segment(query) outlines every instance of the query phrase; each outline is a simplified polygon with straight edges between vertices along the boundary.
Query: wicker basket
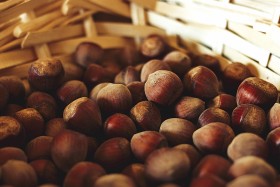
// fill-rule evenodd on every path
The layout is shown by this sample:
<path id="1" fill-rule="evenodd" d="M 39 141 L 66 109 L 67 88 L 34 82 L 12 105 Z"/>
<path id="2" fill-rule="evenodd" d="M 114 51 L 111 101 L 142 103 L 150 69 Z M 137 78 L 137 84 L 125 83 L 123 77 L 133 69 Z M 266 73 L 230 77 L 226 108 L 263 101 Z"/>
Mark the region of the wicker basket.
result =
<path id="1" fill-rule="evenodd" d="M 280 29 L 278 25 L 280 10 L 278 1 L 269 1 L 264 2 L 245 0 L 228 1 L 208 0 L 171 0 L 167 1 L 145 0 L 132 0 L 130 4 L 120 0 L 55 0 L 40 1 L 36 0 L 10 0 L 0 3 L 0 53 L 0 75 L 16 74 L 25 79 L 29 64 L 39 58 L 52 57 L 60 58 L 70 70 L 73 65 L 71 55 L 79 43 L 83 41 L 93 41 L 99 44 L 104 48 L 122 48 L 133 39 L 136 43 L 149 34 L 155 33 L 167 36 L 170 46 L 182 50 L 187 50 L 197 53 L 206 53 L 217 56 L 220 60 L 222 68 L 232 61 L 238 61 L 247 64 L 255 75 L 272 83 L 280 90 L 280 47 L 279 43 Z M 96 15 L 102 13 L 115 15 L 115 19 L 92 19 L 92 15 Z"/>

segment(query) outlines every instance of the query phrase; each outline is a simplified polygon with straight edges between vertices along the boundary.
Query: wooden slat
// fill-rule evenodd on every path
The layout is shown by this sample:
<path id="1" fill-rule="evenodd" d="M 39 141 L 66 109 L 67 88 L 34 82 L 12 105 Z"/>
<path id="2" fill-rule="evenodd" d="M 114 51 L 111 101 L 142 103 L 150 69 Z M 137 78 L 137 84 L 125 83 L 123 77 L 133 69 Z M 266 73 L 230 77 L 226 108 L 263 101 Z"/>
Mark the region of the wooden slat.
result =
<path id="1" fill-rule="evenodd" d="M 13 40 L 8 43 L 7 43 L 4 45 L 0 46 L 0 53 L 6 51 L 11 50 L 9 49 L 19 48 L 21 43 L 23 39 L 24 38 L 17 38 Z"/>
<path id="2" fill-rule="evenodd" d="M 10 8 L 24 1 L 25 0 L 10 0 L 0 3 L 0 11 L 5 11 L 5 10 Z"/>
<path id="3" fill-rule="evenodd" d="M 268 65 L 268 68 L 275 72 L 275 73 L 279 74 L 280 77 L 280 57 L 274 56 L 276 55 L 271 55 Z"/>
<path id="4" fill-rule="evenodd" d="M 98 37 L 84 38 L 82 38 L 73 39 L 62 41 L 51 43 L 49 45 L 50 50 L 53 55 L 68 54 L 73 53 L 78 45 L 82 42 L 94 42 L 98 44 L 105 49 L 112 48 L 121 48 L 125 46 L 126 44 L 126 39 L 122 37 L 102 36 Z"/>
<path id="5" fill-rule="evenodd" d="M 155 9 L 157 2 L 157 0 L 131 0 L 131 2 L 133 2 L 145 8 L 153 10 Z"/>
<path id="6" fill-rule="evenodd" d="M 29 62 L 27 63 L 15 66 L 10 68 L 2 69 L 0 71 L 0 76 L 15 75 L 16 75 L 20 78 L 23 79 L 27 78 L 28 70 L 29 69 L 32 62 Z"/>

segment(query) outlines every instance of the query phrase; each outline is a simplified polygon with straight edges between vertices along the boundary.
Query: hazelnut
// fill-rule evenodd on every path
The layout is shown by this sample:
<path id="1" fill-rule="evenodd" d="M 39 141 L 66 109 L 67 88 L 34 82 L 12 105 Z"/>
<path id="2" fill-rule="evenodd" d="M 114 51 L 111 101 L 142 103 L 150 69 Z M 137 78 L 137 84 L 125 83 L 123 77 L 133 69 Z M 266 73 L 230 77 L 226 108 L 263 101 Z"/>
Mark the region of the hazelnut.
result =
<path id="1" fill-rule="evenodd" d="M 140 46 L 140 50 L 142 55 L 148 58 L 158 58 L 162 56 L 165 52 L 167 48 L 167 45 L 162 36 L 155 34 L 153 34 L 146 37 L 145 37 Z"/>
<path id="2" fill-rule="evenodd" d="M 200 115 L 197 122 L 199 126 L 204 126 L 212 122 L 221 122 L 226 124 L 230 124 L 231 122 L 231 118 L 229 114 L 225 111 L 219 108 L 213 107 L 212 107 L 203 111 Z"/>
<path id="3" fill-rule="evenodd" d="M 140 77 L 141 82 L 146 82 L 148 78 L 149 75 L 159 70 L 171 70 L 168 64 L 167 63 L 157 59 L 152 59 L 154 60 L 150 60 L 144 64 L 141 70 Z"/>
<path id="4" fill-rule="evenodd" d="M 133 180 L 129 177 L 123 174 L 113 173 L 114 174 L 110 174 L 104 175 L 102 176 L 97 179 L 94 185 L 94 187 L 136 187 L 136 185 Z"/>
<path id="5" fill-rule="evenodd" d="M 237 104 L 236 105 L 236 100 L 235 96 L 228 94 L 224 93 L 222 93 L 211 99 L 207 104 L 208 108 L 212 107 L 216 107 L 221 109 L 227 112 L 229 113 L 227 114 L 231 114 L 234 108 L 236 108 Z"/>
<path id="6" fill-rule="evenodd" d="M 266 180 L 267 182 L 272 183 L 276 181 L 276 172 L 274 168 L 272 166 L 262 159 L 258 157 L 254 156 L 246 156 L 244 157 L 243 157 L 234 161 L 234 162 L 229 169 L 228 172 L 229 177 L 233 179 L 237 178 L 244 175 L 249 175 L 251 174 L 259 176 Z"/>
<path id="7" fill-rule="evenodd" d="M 77 99 L 81 97 L 87 97 L 88 95 L 88 91 L 86 86 L 82 81 L 76 80 L 72 80 L 65 82 L 63 85 L 58 88 L 57 92 L 57 96 L 60 102 L 61 101 L 63 104 L 67 104 L 66 105 Z"/>
<path id="8" fill-rule="evenodd" d="M 178 118 L 170 118 L 162 122 L 159 132 L 165 136 L 168 142 L 168 144 L 172 146 L 185 143 L 192 143 L 192 135 L 196 128 L 193 123 L 187 120 Z"/>
<path id="9" fill-rule="evenodd" d="M 147 98 L 150 101 L 152 101 L 161 105 L 171 105 L 174 101 L 180 97 L 183 91 L 183 85 L 181 79 L 174 73 L 170 71 L 164 70 L 159 70 L 155 72 L 151 74 L 150 74 L 144 86 L 144 90 Z"/>
<path id="10" fill-rule="evenodd" d="M 148 186 L 147 182 L 145 178 L 145 174 L 144 169 L 145 168 L 144 164 L 138 163 L 134 163 L 129 165 L 122 171 L 122 175 L 123 174 L 129 177 L 134 181 L 137 186 L 142 187 L 146 187 Z"/>
<path id="11" fill-rule="evenodd" d="M 5 76 L 1 76 L 0 79 L 0 83 L 2 87 L 2 85 L 7 89 L 1 88 L 1 91 L 4 91 L 0 93 L 3 94 L 3 99 L 5 100 L 6 97 L 8 97 L 10 103 L 22 103 L 23 100 L 24 102 L 26 92 L 25 91 L 25 87 L 23 82 L 18 76 L 12 75 L 9 75 Z M 6 95 L 5 91 L 8 91 L 8 96 Z"/>
<path id="12" fill-rule="evenodd" d="M 201 99 L 210 99 L 218 95 L 219 93 L 219 82 L 217 77 L 213 71 L 208 68 L 204 66 L 197 66 L 188 71 L 183 78 L 183 82 L 186 93 L 195 97 L 197 97 Z"/>
<path id="13" fill-rule="evenodd" d="M 96 101 L 97 100 L 97 96 L 100 90 L 109 84 L 109 82 L 102 82 L 104 83 L 100 83 L 93 87 L 89 94 L 89 98 L 95 100 Z"/>
<path id="14" fill-rule="evenodd" d="M 49 120 L 56 117 L 57 115 L 57 111 L 58 107 L 56 102 L 53 96 L 45 92 L 35 91 L 27 98 L 27 104 L 26 102 L 27 107 L 36 109 L 43 117 L 45 120 Z"/>
<path id="15" fill-rule="evenodd" d="M 139 81 L 136 81 L 132 82 L 128 84 L 127 83 L 127 88 L 128 88 L 132 96 L 132 101 L 134 105 L 142 101 L 148 100 L 147 99 L 144 91 L 144 87 L 145 83 Z"/>
<path id="16" fill-rule="evenodd" d="M 23 161 L 17 160 L 8 160 L 1 168 L 1 174 L 2 184 L 6 185 L 10 185 L 16 187 L 33 187 L 37 186 L 37 178 L 36 173 L 32 167 L 32 166 L 27 163 Z"/>
<path id="17" fill-rule="evenodd" d="M 198 98 L 186 96 L 184 96 L 180 98 L 179 99 L 175 104 L 174 109 L 174 113 L 176 117 L 181 118 L 192 121 L 196 121 L 201 113 L 205 110 L 205 102 L 202 100 Z"/>
<path id="18" fill-rule="evenodd" d="M 74 53 L 75 62 L 79 65 L 86 68 L 87 67 L 91 64 L 96 63 L 100 63 L 100 61 L 104 53 L 102 47 L 95 43 L 91 42 L 81 42 L 76 48 L 76 49 Z"/>
<path id="19" fill-rule="evenodd" d="M 204 153 L 214 153 L 221 154 L 226 153 L 227 148 L 233 139 L 235 135 L 233 131 L 230 127 L 229 125 L 219 122 L 212 122 L 196 130 L 193 134 L 193 142 L 194 144 L 198 149 Z"/>
<path id="20" fill-rule="evenodd" d="M 0 111 L 3 111 L 7 105 L 9 100 L 9 94 L 8 90 L 5 86 L 0 83 Z"/>
<path id="21" fill-rule="evenodd" d="M 268 109 L 272 107 L 275 102 L 277 101 L 278 95 L 278 91 L 276 87 L 272 84 L 262 79 L 255 77 L 251 77 L 246 79 L 239 85 L 236 95 L 236 100 L 238 105 L 245 104 L 252 104 L 257 105 L 264 109 Z"/>
<path id="22" fill-rule="evenodd" d="M 189 144 L 180 144 L 173 147 L 173 148 L 181 150 L 186 153 L 190 160 L 191 164 L 191 168 L 194 168 L 198 163 L 202 157 L 202 155 L 200 153 L 193 145 Z"/>
<path id="23" fill-rule="evenodd" d="M 178 51 L 172 51 L 165 55 L 165 56 L 163 59 L 163 61 L 167 63 L 172 71 L 180 77 L 183 77 L 187 71 L 191 68 L 192 64 L 192 62 L 189 56 L 186 54 L 182 52 Z"/>
<path id="24" fill-rule="evenodd" d="M 191 181 L 190 186 L 191 187 L 205 187 L 203 186 L 212 187 L 224 187 L 226 186 L 226 182 L 221 179 L 218 177 L 214 175 L 204 175 L 200 177 L 198 177 L 196 178 Z"/>
<path id="25" fill-rule="evenodd" d="M 204 66 L 210 69 L 218 76 L 221 74 L 221 70 L 220 63 L 218 58 L 214 56 L 206 54 L 199 54 L 201 55 L 197 55 L 193 63 L 195 67 L 196 66 Z"/>
<path id="26" fill-rule="evenodd" d="M 42 116 L 36 109 L 32 108 L 26 108 L 24 109 L 19 111 L 15 113 L 14 117 L 21 123 L 25 131 L 27 140 L 30 140 L 36 137 L 43 135 L 45 128 L 45 124 L 44 120 Z"/>
<path id="27" fill-rule="evenodd" d="M 263 109 L 255 105 L 251 104 L 243 104 L 238 106 L 233 110 L 232 115 L 232 128 L 237 132 L 249 132 L 261 135 L 263 134 L 266 128 L 266 122 L 267 120 L 265 112 Z"/>
<path id="28" fill-rule="evenodd" d="M 101 114 L 98 106 L 96 102 L 86 97 L 82 97 L 73 101 L 64 108 L 63 114 L 63 118 L 64 120 L 67 124 L 67 128 L 83 133 L 89 135 L 95 135 L 101 132 L 102 128 Z"/>
<path id="29" fill-rule="evenodd" d="M 25 108 L 25 107 L 22 106 L 17 104 L 9 103 L 8 103 L 4 109 L 3 112 L 2 116 L 3 115 L 8 116 L 12 116 L 10 117 L 14 116 L 15 113 Z"/>
<path id="30" fill-rule="evenodd" d="M 20 122 L 16 119 L 12 117 L 6 116 L 0 116 L 0 147 L 13 146 L 20 147 L 24 145 L 25 141 L 25 133 L 23 127 Z"/>
<path id="31" fill-rule="evenodd" d="M 88 187 L 93 186 L 93 185 L 98 178 L 106 174 L 105 169 L 104 171 L 103 167 L 98 164 L 90 162 L 84 161 L 83 161 L 74 165 L 69 171 L 66 175 L 64 180 L 63 185 L 65 187 Z"/>
<path id="32" fill-rule="evenodd" d="M 130 109 L 130 116 L 138 126 L 139 127 L 144 130 L 153 130 L 158 131 L 160 127 L 161 123 L 161 115 L 160 111 L 157 106 L 153 103 L 149 101 L 143 101 L 138 103 Z"/>
<path id="33" fill-rule="evenodd" d="M 120 137 L 115 137 L 117 138 L 112 138 L 102 143 L 97 149 L 94 156 L 94 160 L 102 166 L 108 171 L 118 171 L 122 169 L 127 166 L 130 162 L 132 158 L 132 156 L 130 148 L 130 144 L 128 140 L 124 138 Z"/>
<path id="34" fill-rule="evenodd" d="M 280 103 L 275 103 L 270 109 L 267 116 L 268 120 L 268 124 L 271 131 L 272 130 L 278 127 L 280 127 L 280 117 L 279 119 L 280 111 Z"/>
<path id="35" fill-rule="evenodd" d="M 182 180 L 186 180 L 190 171 L 191 165 L 190 161 L 187 155 L 182 151 L 177 149 L 167 148 L 162 148 L 152 152 L 148 157 L 145 162 L 145 172 L 147 179 L 151 181 L 160 183 L 167 182 L 177 182 Z"/>
<path id="36" fill-rule="evenodd" d="M 227 187 L 239 187 L 243 186 L 250 187 L 269 187 L 270 185 L 262 178 L 256 175 L 243 175 L 245 176 L 241 176 L 231 181 L 227 184 Z"/>
<path id="37" fill-rule="evenodd" d="M 241 83 L 244 80 L 249 77 L 251 77 L 253 76 L 249 69 L 246 65 L 239 62 L 233 62 L 235 63 L 228 64 L 225 68 L 222 73 L 222 81 L 223 87 L 225 90 L 227 92 L 231 94 L 235 95 L 238 87 Z"/>
<path id="38" fill-rule="evenodd" d="M 194 169 L 192 174 L 193 178 L 198 178 L 203 176 L 212 175 L 213 175 L 221 179 L 226 181 L 228 176 L 227 177 L 227 172 L 230 167 L 232 163 L 230 161 L 223 157 L 218 155 L 210 154 L 205 156 L 204 156 L 196 166 Z"/>
<path id="39" fill-rule="evenodd" d="M 167 147 L 168 145 L 166 138 L 161 134 L 159 132 L 153 131 L 145 131 L 134 134 L 132 138 L 130 144 L 131 149 L 135 157 L 142 162 L 145 161 L 148 156 L 155 150 L 163 147 Z"/>
<path id="40" fill-rule="evenodd" d="M 134 123 L 131 118 L 124 114 L 119 113 L 115 113 L 107 118 L 104 124 L 104 133 L 107 138 L 119 137 L 123 137 L 129 140 L 131 139 L 131 138 L 137 131 L 136 127 Z"/>
<path id="41" fill-rule="evenodd" d="M 275 128 L 275 129 L 269 132 L 266 138 L 266 142 L 268 147 L 269 153 L 269 155 L 272 161 L 275 162 L 275 167 L 279 168 L 280 162 L 279 163 L 280 149 L 279 145 L 280 143 L 280 128 Z"/>
<path id="42" fill-rule="evenodd" d="M 28 143 L 25 149 L 26 154 L 29 161 L 35 160 L 38 159 L 49 159 L 51 156 L 51 144 L 53 140 L 53 137 L 47 136 L 40 136 L 33 139 L 29 142 Z"/>
<path id="43" fill-rule="evenodd" d="M 50 120 L 46 123 L 45 131 L 45 135 L 53 137 L 61 131 L 61 130 L 66 129 L 67 125 L 63 118 L 54 118 Z"/>
<path id="44" fill-rule="evenodd" d="M 31 86 L 40 91 L 50 91 L 58 87 L 62 82 L 65 72 L 61 61 L 57 59 L 39 59 L 31 64 L 31 65 L 28 72 L 28 80 L 31 85 Z"/>
<path id="45" fill-rule="evenodd" d="M 266 159 L 268 158 L 268 147 L 266 143 L 262 138 L 255 134 L 251 133 L 241 133 L 234 137 L 234 138 L 228 147 L 227 154 L 230 159 L 235 160 L 236 160 L 242 157 L 252 155 L 252 156 L 256 156 L 261 158 Z"/>
<path id="46" fill-rule="evenodd" d="M 132 66 L 128 66 L 122 70 L 115 76 L 115 80 L 114 81 L 115 83 L 124 84 L 126 85 L 132 82 L 136 81 L 140 81 L 140 76 L 138 71 Z"/>
<path id="47" fill-rule="evenodd" d="M 62 64 L 65 72 L 62 82 L 63 83 L 64 83 L 71 80 L 82 80 L 83 76 L 85 70 L 80 66 L 74 63 L 64 63 Z"/>
<path id="48" fill-rule="evenodd" d="M 173 183 L 164 183 L 164 184 L 157 186 L 160 187 L 180 187 L 180 185 Z"/>
<path id="49" fill-rule="evenodd" d="M 59 170 L 58 169 L 54 164 L 52 161 L 43 159 L 38 159 L 40 160 L 35 160 L 30 162 L 29 164 L 33 167 L 34 171 L 36 172 L 39 183 L 43 184 L 46 183 L 59 184 L 60 180 L 59 176 L 60 174 Z"/>
<path id="50" fill-rule="evenodd" d="M 13 160 L 19 160 L 27 162 L 27 157 L 25 153 L 22 149 L 15 147 L 5 147 L 0 149 L 0 166 L 6 163 L 7 161 L 12 159 Z"/>
<path id="51" fill-rule="evenodd" d="M 51 146 L 51 155 L 52 159 L 57 167 L 63 171 L 66 172 L 70 170 L 75 164 L 86 159 L 87 154 L 88 150 L 88 140 L 86 136 L 80 133 L 71 130 L 67 130 L 65 129 L 58 133 L 53 139 Z"/>

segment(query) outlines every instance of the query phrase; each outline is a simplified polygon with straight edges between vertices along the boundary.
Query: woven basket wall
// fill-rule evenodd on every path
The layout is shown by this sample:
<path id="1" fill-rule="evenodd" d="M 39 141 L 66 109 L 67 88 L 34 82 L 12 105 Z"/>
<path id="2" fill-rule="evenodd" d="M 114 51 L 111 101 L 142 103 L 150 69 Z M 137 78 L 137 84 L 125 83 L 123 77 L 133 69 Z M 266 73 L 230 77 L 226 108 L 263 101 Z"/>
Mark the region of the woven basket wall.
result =
<path id="1" fill-rule="evenodd" d="M 34 0 L 8 0 L 0 3 L 0 75 L 6 75 L 15 74 L 25 79 L 30 63 L 40 58 L 56 57 L 61 59 L 67 72 L 74 71 L 76 66 L 73 62 L 72 55 L 77 45 L 83 41 L 92 41 L 99 44 L 105 49 L 122 48 L 132 42 L 139 43 L 143 37 L 155 33 L 165 36 L 172 47 L 184 51 L 191 51 L 195 53 L 205 53 L 217 56 L 220 60 L 222 68 L 227 64 L 234 61 L 238 61 L 248 65 L 250 69 L 255 75 L 272 83 L 280 90 L 280 29 L 279 25 L 280 3 L 276 1 L 238 0 L 171 0 L 167 1 L 145 0 L 131 0 L 130 3 L 122 0 Z"/>

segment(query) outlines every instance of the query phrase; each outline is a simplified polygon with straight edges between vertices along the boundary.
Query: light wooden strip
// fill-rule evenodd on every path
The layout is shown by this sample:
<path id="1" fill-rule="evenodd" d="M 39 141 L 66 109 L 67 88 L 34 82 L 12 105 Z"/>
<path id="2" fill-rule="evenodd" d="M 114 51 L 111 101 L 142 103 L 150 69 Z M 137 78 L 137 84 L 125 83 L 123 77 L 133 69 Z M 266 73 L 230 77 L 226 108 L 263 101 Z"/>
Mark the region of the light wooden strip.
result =
<path id="1" fill-rule="evenodd" d="M 95 4 L 90 2 L 87 0 L 67 0 L 63 3 L 62 10 L 62 11 L 64 15 L 68 15 L 76 13 L 82 8 L 82 9 L 89 10 L 96 12 L 109 12 L 108 10 Z"/>
<path id="2" fill-rule="evenodd" d="M 101 36 L 98 37 L 84 38 L 73 39 L 62 41 L 51 43 L 49 45 L 50 50 L 53 55 L 68 54 L 74 52 L 77 46 L 78 45 L 82 42 L 93 42 L 99 44 L 102 48 L 106 49 L 111 48 L 121 48 L 125 46 L 127 42 L 127 41 L 125 38 L 121 37 Z"/>
<path id="3" fill-rule="evenodd" d="M 63 1 L 64 0 L 55 0 L 57 1 L 47 4 L 46 6 L 40 7 L 34 10 L 36 14 L 36 16 L 39 16 L 49 13 L 49 12 L 57 10 L 61 8 Z"/>
<path id="4" fill-rule="evenodd" d="M 62 23 L 66 22 L 65 21 L 69 20 L 69 17 L 63 16 L 58 17 L 57 19 L 55 19 L 42 27 L 37 30 L 42 31 L 46 31 L 52 29 L 56 27 L 60 27 Z"/>
<path id="5" fill-rule="evenodd" d="M 260 32 L 256 31 L 249 27 L 244 25 L 235 23 L 233 22 L 229 22 L 228 25 L 228 29 L 232 31 L 248 41 L 253 43 L 262 48 L 266 49 L 272 53 L 278 56 L 280 56 L 280 44 L 277 43 L 272 39 L 265 34 Z"/>
<path id="6" fill-rule="evenodd" d="M 14 39 L 16 38 L 11 34 L 10 34 L 8 35 L 4 38 L 0 40 L 0 46 L 2 46 L 10 42 Z"/>
<path id="7" fill-rule="evenodd" d="M 93 13 L 97 13 L 94 11 L 87 11 L 82 14 L 78 14 L 73 17 L 71 17 L 64 22 L 60 24 L 62 25 L 59 26 L 64 26 L 80 21 L 89 16 L 95 14 Z"/>
<path id="8" fill-rule="evenodd" d="M 268 65 L 268 68 L 280 75 L 280 57 L 274 56 L 276 55 L 271 55 Z"/>
<path id="9" fill-rule="evenodd" d="M 13 75 L 15 75 L 22 79 L 27 78 L 28 71 L 32 62 L 29 62 L 24 64 L 18 65 L 13 67 L 0 70 L 0 76 Z"/>
<path id="10" fill-rule="evenodd" d="M 8 43 L 4 44 L 6 45 L 0 46 L 0 53 L 14 48 L 20 47 L 21 41 L 22 43 L 23 38 L 17 38 L 13 40 Z"/>
<path id="11" fill-rule="evenodd" d="M 17 26 L 13 25 L 9 27 L 4 30 L 3 29 L 0 33 L 0 46 L 5 45 L 3 44 L 7 43 L 2 41 L 7 41 L 8 38 L 9 40 L 14 38 L 13 33 L 13 29 Z"/>
<path id="12" fill-rule="evenodd" d="M 280 36 L 279 38 L 280 34 L 280 26 L 273 24 L 271 24 L 266 34 L 267 34 L 267 35 L 270 39 L 271 40 L 280 45 L 279 43 L 280 41 Z"/>
<path id="13" fill-rule="evenodd" d="M 225 46 L 224 50 L 224 54 L 225 56 L 233 61 L 240 62 L 246 65 L 247 65 L 250 70 L 254 75 L 271 83 L 275 85 L 280 92 L 280 76 L 267 68 L 264 67 L 260 65 L 254 61 L 247 57 L 243 55 L 237 51 L 227 46 Z"/>
<path id="14" fill-rule="evenodd" d="M 156 6 L 157 0 L 131 0 L 131 2 L 133 2 L 145 8 L 147 8 L 153 10 L 154 10 Z"/>
<path id="15" fill-rule="evenodd" d="M 73 63 L 73 59 L 74 59 L 72 54 L 67 54 L 65 55 L 54 56 L 52 57 L 60 60 L 62 60 L 60 61 L 64 64 L 68 63 L 66 64 Z"/>
<path id="16" fill-rule="evenodd" d="M 27 32 L 33 31 L 39 29 L 48 23 L 56 19 L 62 15 L 60 11 L 57 11 L 50 13 L 34 19 L 25 23 L 23 23 L 14 28 L 14 32 L 13 32 L 15 37 L 21 37 L 27 34 Z"/>
<path id="17" fill-rule="evenodd" d="M 134 25 L 125 23 L 119 23 L 101 22 L 97 22 L 96 24 L 98 33 L 101 34 L 105 34 L 117 36 L 134 37 L 145 37 L 151 34 L 158 34 L 163 36 L 166 35 L 165 31 L 161 29 L 155 27 L 149 26 Z"/>
<path id="18" fill-rule="evenodd" d="M 10 0 L 0 3 L 0 11 L 5 11 L 5 10 L 10 8 L 24 1 L 25 0 Z"/>
<path id="19" fill-rule="evenodd" d="M 265 1 L 259 2 L 258 2 L 254 0 L 232 0 L 232 3 L 245 6 L 248 7 L 262 11 L 270 13 L 274 11 L 275 6 L 270 6 L 272 5 L 265 4 Z"/>
<path id="20" fill-rule="evenodd" d="M 3 30 L 13 25 L 19 24 L 21 20 L 19 17 L 17 17 L 15 18 L 10 20 L 6 20 L 6 22 L 0 23 L 0 30 Z"/>
<path id="21" fill-rule="evenodd" d="M 25 37 L 22 43 L 22 47 L 24 48 L 40 44 L 45 43 L 53 42 L 63 40 L 69 38 L 80 36 L 82 36 L 84 33 L 82 25 L 75 25 L 73 26 L 69 26 L 57 28 L 46 31 L 41 31 L 29 32 Z M 63 35 L 60 33 L 64 33 Z"/>
<path id="22" fill-rule="evenodd" d="M 0 69 L 9 68 L 7 67 L 12 67 L 28 62 L 36 59 L 36 55 L 35 55 L 33 50 L 29 48 L 27 49 L 20 49 L 7 52 L 3 53 L 0 53 Z"/>
<path id="23" fill-rule="evenodd" d="M 130 17 L 130 9 L 129 5 L 125 3 L 121 0 L 101 0 L 103 1 L 97 0 L 88 0 L 88 1 L 93 3 L 97 5 L 113 12 L 126 17 Z"/>
<path id="24" fill-rule="evenodd" d="M 45 5 L 46 5 L 54 1 L 55 0 L 42 0 L 44 1 L 36 0 L 28 0 L 30 1 L 25 1 L 25 2 L 17 6 L 11 8 L 5 11 L 1 12 L 0 13 L 0 23 L 5 22 L 7 20 L 13 19 L 14 18 L 25 12 L 28 12 L 34 9 L 35 8 Z"/>

